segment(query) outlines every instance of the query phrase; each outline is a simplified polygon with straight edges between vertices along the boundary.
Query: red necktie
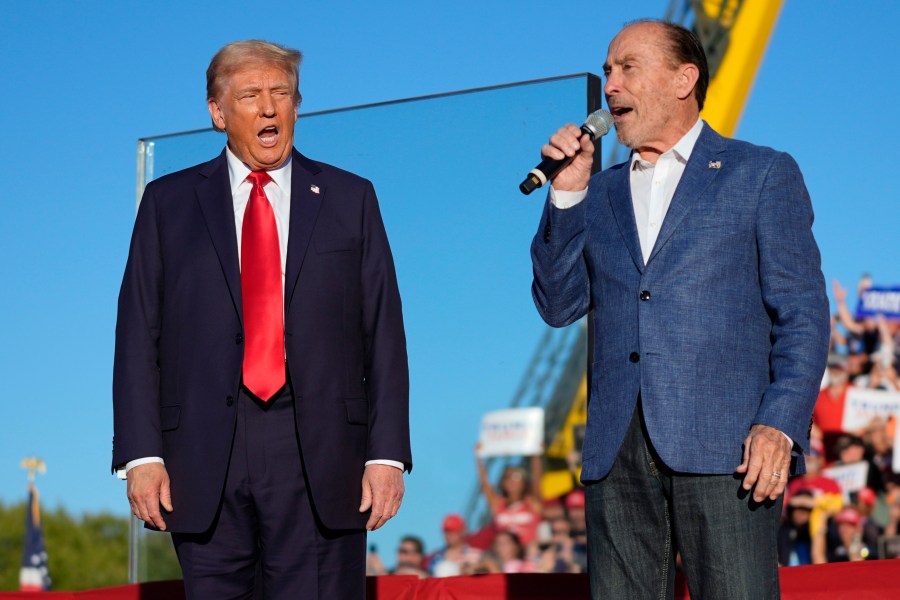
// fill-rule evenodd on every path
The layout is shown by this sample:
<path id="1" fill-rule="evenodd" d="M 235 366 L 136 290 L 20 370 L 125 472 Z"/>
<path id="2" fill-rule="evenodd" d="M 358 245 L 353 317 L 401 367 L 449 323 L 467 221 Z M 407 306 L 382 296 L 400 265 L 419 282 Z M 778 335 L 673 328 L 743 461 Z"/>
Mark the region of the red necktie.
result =
<path id="1" fill-rule="evenodd" d="M 245 349 L 243 365 L 243 382 L 245 387 L 262 401 L 269 401 L 285 384 L 285 375 L 282 272 L 279 239 L 273 211 L 264 190 L 264 185 L 273 180 L 265 171 L 250 172 L 247 179 L 253 185 L 243 219 L 241 249 L 241 284 L 243 303 Z"/>

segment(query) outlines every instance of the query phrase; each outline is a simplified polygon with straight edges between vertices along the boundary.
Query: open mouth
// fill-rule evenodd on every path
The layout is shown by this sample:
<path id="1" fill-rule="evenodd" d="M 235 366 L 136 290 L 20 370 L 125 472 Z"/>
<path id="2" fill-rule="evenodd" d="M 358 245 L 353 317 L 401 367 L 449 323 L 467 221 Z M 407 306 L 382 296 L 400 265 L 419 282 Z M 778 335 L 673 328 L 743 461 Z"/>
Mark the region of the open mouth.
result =
<path id="1" fill-rule="evenodd" d="M 610 111 L 614 117 L 615 120 L 617 121 L 625 115 L 633 111 L 632 107 L 617 106 L 615 107 L 611 107 Z"/>
<path id="2" fill-rule="evenodd" d="M 278 139 L 278 130 L 276 126 L 270 126 L 265 128 L 264 128 L 258 132 L 258 138 L 263 145 L 268 147 L 270 146 L 274 146 Z"/>

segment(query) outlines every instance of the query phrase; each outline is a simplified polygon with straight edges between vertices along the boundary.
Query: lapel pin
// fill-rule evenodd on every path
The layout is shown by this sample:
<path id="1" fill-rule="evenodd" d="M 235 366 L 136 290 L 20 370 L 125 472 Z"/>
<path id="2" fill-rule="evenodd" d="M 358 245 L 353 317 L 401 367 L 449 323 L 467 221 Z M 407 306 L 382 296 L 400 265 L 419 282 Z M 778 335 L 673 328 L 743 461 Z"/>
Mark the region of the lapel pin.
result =
<path id="1" fill-rule="evenodd" d="M 311 185 L 310 187 L 310 191 L 315 194 L 319 194 L 320 192 L 320 190 L 318 186 L 316 185 Z"/>
<path id="2" fill-rule="evenodd" d="M 709 169 L 720 169 L 721 167 L 721 161 L 709 161 L 708 166 Z"/>

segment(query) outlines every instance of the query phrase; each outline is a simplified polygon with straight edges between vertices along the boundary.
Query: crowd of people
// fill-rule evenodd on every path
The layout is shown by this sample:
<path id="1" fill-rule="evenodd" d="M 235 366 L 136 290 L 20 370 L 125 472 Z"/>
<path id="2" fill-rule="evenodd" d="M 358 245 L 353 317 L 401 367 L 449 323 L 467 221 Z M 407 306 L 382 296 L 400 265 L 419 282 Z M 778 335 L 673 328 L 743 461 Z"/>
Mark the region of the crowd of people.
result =
<path id="1" fill-rule="evenodd" d="M 368 558 L 368 572 L 375 575 L 399 574 L 440 577 L 496 573 L 585 573 L 587 566 L 587 548 L 584 492 L 576 488 L 560 498 L 544 499 L 541 490 L 542 465 L 540 456 L 530 456 L 530 470 L 515 465 L 504 468 L 496 489 L 489 480 L 485 465 L 476 448 L 477 466 L 482 490 L 491 516 L 489 522 L 473 530 L 461 514 L 447 514 L 442 521 L 444 546 L 427 554 L 422 540 L 415 536 L 405 536 L 400 541 L 394 568 L 388 571 L 378 553 L 370 551 Z"/>
<path id="2" fill-rule="evenodd" d="M 900 524 L 900 475 L 893 470 L 893 450 L 897 418 L 891 416 L 874 418 L 860 427 L 848 427 L 844 421 L 848 392 L 853 388 L 892 393 L 900 392 L 900 321 L 888 319 L 881 315 L 857 319 L 847 305 L 847 291 L 835 280 L 832 288 L 837 310 L 832 319 L 831 351 L 821 391 L 814 411 L 810 447 L 806 457 L 807 473 L 791 481 L 786 493 L 784 517 L 779 536 L 779 559 L 784 566 L 897 557 L 900 553 L 897 535 Z M 823 470 L 836 465 L 866 465 L 865 485 L 856 489 L 843 488 Z M 860 297 L 872 281 L 867 275 L 860 280 L 857 292 Z"/>
<path id="3" fill-rule="evenodd" d="M 896 418 L 874 418 L 863 427 L 850 430 L 844 428 L 844 410 L 849 388 L 900 392 L 900 321 L 877 317 L 857 319 L 847 305 L 847 291 L 835 280 L 832 292 L 837 309 L 832 320 L 831 352 L 813 417 L 810 444 L 805 457 L 806 473 L 791 480 L 785 494 L 784 513 L 778 537 L 779 563 L 786 566 L 900 557 L 900 474 L 894 472 L 892 463 Z M 477 464 L 482 491 L 492 519 L 473 529 L 460 514 L 445 515 L 442 524 L 444 546 L 428 552 L 419 536 L 401 538 L 393 570 L 388 570 L 378 553 L 369 552 L 368 574 L 400 574 L 438 577 L 492 573 L 585 573 L 587 558 L 584 492 L 577 487 L 559 499 L 541 497 L 542 464 L 540 455 L 522 461 L 530 467 L 507 466 L 495 488 L 489 480 L 486 468 L 476 449 Z M 848 491 L 826 473 L 831 466 L 867 464 L 866 486 Z M 872 281 L 864 276 L 857 292 L 861 294 Z M 570 464 L 574 474 L 578 465 Z"/>

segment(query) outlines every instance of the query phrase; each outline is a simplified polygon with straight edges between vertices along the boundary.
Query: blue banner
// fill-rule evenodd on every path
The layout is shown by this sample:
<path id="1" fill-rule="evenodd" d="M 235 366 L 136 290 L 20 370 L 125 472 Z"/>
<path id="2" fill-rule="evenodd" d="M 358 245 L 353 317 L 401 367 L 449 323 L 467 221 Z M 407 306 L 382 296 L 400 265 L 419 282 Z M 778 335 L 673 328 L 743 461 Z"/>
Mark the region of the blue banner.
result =
<path id="1" fill-rule="evenodd" d="M 881 314 L 890 319 L 900 319 L 900 286 L 896 286 L 886 287 L 880 286 L 878 287 L 871 287 L 865 290 L 860 297 L 856 312 L 857 318 L 872 317 Z"/>

